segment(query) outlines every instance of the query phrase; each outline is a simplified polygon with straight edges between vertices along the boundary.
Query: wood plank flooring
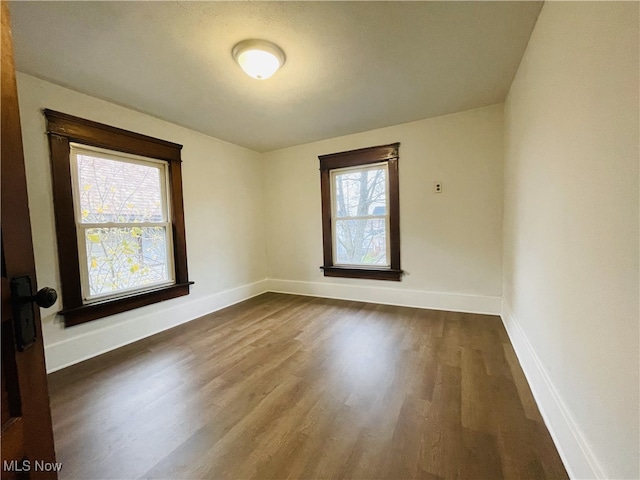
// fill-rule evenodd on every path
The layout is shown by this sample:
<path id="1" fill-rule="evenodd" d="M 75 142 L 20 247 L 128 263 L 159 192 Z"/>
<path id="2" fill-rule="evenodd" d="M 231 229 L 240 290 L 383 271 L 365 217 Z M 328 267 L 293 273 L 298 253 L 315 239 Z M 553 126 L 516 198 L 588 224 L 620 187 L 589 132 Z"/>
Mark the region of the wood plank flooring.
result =
<path id="1" fill-rule="evenodd" d="M 391 479 L 427 479 L 568 478 L 537 408 L 499 317 L 406 308 L 269 293 L 50 375 L 50 394 L 58 460 L 64 464 L 60 479 L 274 479 L 278 478 Z"/>

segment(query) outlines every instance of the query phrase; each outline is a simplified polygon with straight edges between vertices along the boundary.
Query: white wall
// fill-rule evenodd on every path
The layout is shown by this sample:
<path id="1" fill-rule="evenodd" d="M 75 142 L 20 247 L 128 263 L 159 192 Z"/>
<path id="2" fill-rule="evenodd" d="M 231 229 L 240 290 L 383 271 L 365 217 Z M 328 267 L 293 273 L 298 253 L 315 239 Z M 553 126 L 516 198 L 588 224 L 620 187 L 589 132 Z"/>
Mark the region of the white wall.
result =
<path id="1" fill-rule="evenodd" d="M 502 271 L 502 198 L 503 110 L 502 104 L 274 151 L 264 155 L 268 253 L 270 284 L 273 290 L 456 310 L 499 313 Z M 318 155 L 389 143 L 400 142 L 399 176 L 400 190 L 401 262 L 406 274 L 401 282 L 325 278 L 319 268 L 322 263 L 321 205 Z M 435 181 L 443 181 L 443 193 L 435 194 L 432 187 Z"/>
<path id="2" fill-rule="evenodd" d="M 63 294 L 59 279 L 48 145 L 42 108 L 48 108 L 183 144 L 183 183 L 190 278 L 196 282 L 187 296 L 65 329 L 61 318 L 52 313 L 61 308 L 61 302 L 48 310 L 42 310 L 47 370 L 53 371 L 184 322 L 267 290 L 281 291 L 473 312 L 499 313 L 501 290 L 502 149 L 502 105 L 494 106 L 310 144 L 263 155 L 18 72 L 17 74 L 35 256 L 39 286 L 50 285 Z M 407 274 L 401 283 L 323 278 L 319 269 L 322 258 L 318 154 L 400 141 L 401 229 L 402 262 Z M 437 195 L 433 193 L 433 181 L 443 181 L 444 193 Z M 267 245 L 271 262 L 267 267 Z"/>
<path id="3" fill-rule="evenodd" d="M 52 286 L 62 293 L 59 278 L 51 183 L 51 172 L 45 122 L 41 109 L 48 108 L 178 143 L 183 145 L 183 182 L 189 276 L 194 282 L 190 295 L 65 329 L 59 318 L 49 313 L 61 309 L 61 301 L 49 310 L 42 310 L 44 339 L 47 367 L 51 371 L 197 317 L 265 290 L 267 276 L 265 252 L 261 171 L 260 157 L 257 153 L 119 106 L 63 88 L 18 72 L 17 77 L 30 209 L 38 284 Z"/>
<path id="4" fill-rule="evenodd" d="M 639 153 L 638 2 L 548 2 L 544 5 L 506 102 L 505 121 L 504 318 L 516 350 L 570 473 L 578 478 L 639 478 L 639 283 Z"/>
<path id="5" fill-rule="evenodd" d="M 262 155 L 169 123 L 18 73 L 18 83 L 38 282 L 60 290 L 47 141 L 41 108 L 49 108 L 183 144 L 184 197 L 190 278 L 196 282 L 190 295 L 64 330 L 59 319 L 43 310 L 43 328 L 48 369 L 53 370 L 194 318 L 267 289 L 455 310 L 498 313 L 504 290 L 503 319 L 567 468 L 574 477 L 638 478 L 639 331 L 638 2 L 571 3 L 546 2 L 506 103 L 503 143 L 503 109 L 498 105 L 299 146 Z M 401 262 L 407 274 L 400 283 L 323 277 L 319 267 L 322 260 L 318 155 L 400 141 Z M 433 194 L 433 181 L 443 181 L 444 194 Z M 504 164 L 504 238 L 503 234 L 503 152 Z M 504 239 L 504 282 L 502 270 Z"/>

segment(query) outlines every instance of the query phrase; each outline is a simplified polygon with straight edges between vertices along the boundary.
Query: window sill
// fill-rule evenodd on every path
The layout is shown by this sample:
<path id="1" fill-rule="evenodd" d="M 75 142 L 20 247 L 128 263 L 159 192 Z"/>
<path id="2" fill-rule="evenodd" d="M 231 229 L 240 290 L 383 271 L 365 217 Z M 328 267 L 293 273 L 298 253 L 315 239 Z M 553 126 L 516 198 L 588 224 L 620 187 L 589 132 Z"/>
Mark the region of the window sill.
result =
<path id="1" fill-rule="evenodd" d="M 111 315 L 127 311 L 166 300 L 189 294 L 189 286 L 195 282 L 187 282 L 163 287 L 159 289 L 121 298 L 111 300 L 100 303 L 88 304 L 62 310 L 58 313 L 64 316 L 64 321 L 65 327 L 73 326 Z"/>
<path id="2" fill-rule="evenodd" d="M 324 271 L 324 276 L 331 277 L 356 278 L 363 279 L 383 280 L 394 281 L 400 281 L 403 274 L 403 270 L 385 269 L 362 268 L 352 267 L 321 266 L 320 268 Z"/>

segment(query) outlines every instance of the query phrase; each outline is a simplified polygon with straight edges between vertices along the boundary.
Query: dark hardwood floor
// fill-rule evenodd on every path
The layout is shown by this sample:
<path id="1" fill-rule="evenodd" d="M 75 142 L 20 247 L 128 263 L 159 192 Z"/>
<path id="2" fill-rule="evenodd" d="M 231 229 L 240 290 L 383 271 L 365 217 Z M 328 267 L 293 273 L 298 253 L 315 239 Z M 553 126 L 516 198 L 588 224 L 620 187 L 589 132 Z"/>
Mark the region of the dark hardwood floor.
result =
<path id="1" fill-rule="evenodd" d="M 49 379 L 56 449 L 63 466 L 60 479 L 167 479 L 378 478 L 382 479 L 437 478 L 491 479 L 498 478 L 568 478 L 539 412 L 499 317 L 406 308 L 278 294 L 266 294 L 50 375 Z"/>

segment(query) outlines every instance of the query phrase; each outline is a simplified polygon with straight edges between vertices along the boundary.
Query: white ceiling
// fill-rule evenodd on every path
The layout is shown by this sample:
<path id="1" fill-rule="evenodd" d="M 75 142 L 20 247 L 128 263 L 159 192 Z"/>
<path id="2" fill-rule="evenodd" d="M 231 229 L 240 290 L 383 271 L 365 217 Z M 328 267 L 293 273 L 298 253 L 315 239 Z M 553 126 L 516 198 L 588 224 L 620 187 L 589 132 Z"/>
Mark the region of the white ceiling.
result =
<path id="1" fill-rule="evenodd" d="M 108 2 L 83 1 L 77 2 L 12 2 L 10 6 L 18 70 L 261 152 L 483 106 L 504 100 L 540 10 L 542 2 Z M 287 53 L 286 65 L 269 80 L 259 81 L 245 75 L 230 56 L 233 45 L 246 38 L 263 38 L 278 44 Z"/>

